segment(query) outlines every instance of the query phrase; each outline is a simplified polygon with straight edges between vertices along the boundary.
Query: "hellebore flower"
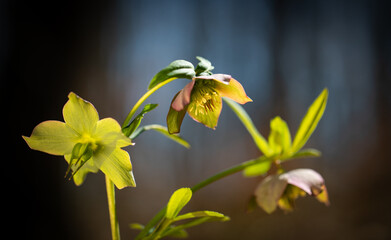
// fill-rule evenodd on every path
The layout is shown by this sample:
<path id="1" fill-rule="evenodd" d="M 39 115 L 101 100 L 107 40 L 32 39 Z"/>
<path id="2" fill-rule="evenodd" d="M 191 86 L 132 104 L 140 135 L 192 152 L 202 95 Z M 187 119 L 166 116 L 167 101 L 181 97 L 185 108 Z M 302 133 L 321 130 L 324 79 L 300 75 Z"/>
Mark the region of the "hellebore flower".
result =
<path id="1" fill-rule="evenodd" d="M 186 85 L 183 89 L 176 94 L 171 104 L 167 117 L 167 125 L 169 133 L 179 133 L 182 122 L 186 112 L 196 121 L 201 123 L 210 128 L 214 129 L 217 125 L 219 116 L 222 109 L 222 97 L 227 97 L 241 104 L 244 104 L 252 101 L 246 94 L 241 84 L 229 75 L 223 74 L 215 74 L 207 76 L 202 76 L 194 77 L 191 82 Z"/>
<path id="2" fill-rule="evenodd" d="M 328 194 L 322 176 L 313 170 L 309 169 L 297 169 L 278 175 L 271 175 L 266 178 L 260 183 L 255 192 L 256 200 L 257 204 L 269 214 L 275 210 L 277 206 L 286 211 L 291 211 L 294 207 L 294 200 L 300 196 L 304 196 L 307 194 L 311 196 L 315 196 L 319 201 L 329 206 Z"/>
<path id="3" fill-rule="evenodd" d="M 132 166 L 128 152 L 120 148 L 132 145 L 132 141 L 121 132 L 121 128 L 117 121 L 111 118 L 106 118 L 99 120 L 98 112 L 93 105 L 71 92 L 68 96 L 69 99 L 63 108 L 63 115 L 65 122 L 51 120 L 42 122 L 35 127 L 30 137 L 22 136 L 31 149 L 41 151 L 50 154 L 59 156 L 63 155 L 69 166 L 66 175 L 66 177 L 71 169 L 73 178 L 76 185 L 82 184 L 88 172 L 96 172 L 100 169 L 119 189 L 129 186 L 135 186 L 135 183 L 132 171 Z"/>

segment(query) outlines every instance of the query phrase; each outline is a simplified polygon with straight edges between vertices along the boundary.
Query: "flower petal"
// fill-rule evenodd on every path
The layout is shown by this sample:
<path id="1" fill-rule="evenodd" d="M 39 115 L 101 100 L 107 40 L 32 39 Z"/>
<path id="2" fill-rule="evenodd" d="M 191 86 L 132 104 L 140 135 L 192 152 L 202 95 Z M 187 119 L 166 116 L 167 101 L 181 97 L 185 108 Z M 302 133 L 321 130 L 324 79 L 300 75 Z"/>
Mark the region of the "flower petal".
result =
<path id="1" fill-rule="evenodd" d="M 95 164 L 100 165 L 100 169 L 117 187 L 119 189 L 130 186 L 131 188 L 136 186 L 134 178 L 132 171 L 132 166 L 128 152 L 118 148 L 111 152 L 112 153 L 103 150 L 98 152 L 93 158 Z"/>
<path id="2" fill-rule="evenodd" d="M 220 82 L 221 81 L 216 82 L 215 88 L 218 93 L 223 97 L 226 97 L 231 99 L 241 104 L 244 104 L 248 102 L 252 102 L 252 100 L 247 96 L 245 91 L 242 85 L 236 80 L 232 78 L 231 78 L 228 85 Z"/>
<path id="3" fill-rule="evenodd" d="M 121 130 L 121 126 L 119 124 L 115 119 L 111 118 L 105 118 L 98 121 L 97 124 L 95 132 L 92 137 L 96 139 L 103 145 L 113 145 L 117 147 L 124 147 L 128 146 L 132 144 L 131 140 L 123 134 Z"/>
<path id="4" fill-rule="evenodd" d="M 192 100 L 188 106 L 188 110 L 187 111 L 192 118 L 196 121 L 201 123 L 210 128 L 214 129 L 217 125 L 218 121 L 222 108 L 222 100 L 220 96 L 217 95 L 205 102 L 204 99 L 196 99 Z"/>
<path id="5" fill-rule="evenodd" d="M 287 172 L 281 175 L 280 176 L 281 179 L 286 179 L 288 183 L 293 185 L 305 191 L 307 194 L 316 196 L 322 192 L 324 188 L 324 181 L 321 175 L 313 170 L 311 169 L 298 169 Z"/>
<path id="6" fill-rule="evenodd" d="M 31 137 L 27 137 L 23 136 L 24 139 L 31 149 L 32 149 L 55 155 L 63 155 L 72 152 L 73 146 L 75 145 L 78 135 L 64 123 L 59 121 L 46 121 L 37 125 L 34 129 L 32 133 Z"/>
<path id="7" fill-rule="evenodd" d="M 97 123 L 99 119 L 98 113 L 95 108 L 92 104 L 84 100 L 75 94 L 76 93 L 71 92 L 68 96 L 69 100 L 64 106 L 63 111 L 63 116 L 66 123 L 68 125 L 73 129 L 80 134 L 86 133 L 91 134 L 93 133 L 96 127 Z"/>
<path id="8" fill-rule="evenodd" d="M 170 134 L 179 133 L 182 122 L 187 110 L 188 106 L 186 106 L 183 110 L 179 111 L 176 111 L 171 105 L 170 108 L 166 118 L 168 131 Z M 179 91 L 175 96 L 173 100 L 174 102 L 176 98 L 180 93 Z"/>
<path id="9" fill-rule="evenodd" d="M 184 109 L 190 102 L 190 99 L 191 93 L 195 83 L 195 80 L 193 80 L 185 86 L 177 95 L 174 99 L 171 105 L 171 106 L 174 110 L 179 112 L 180 111 Z"/>
<path id="10" fill-rule="evenodd" d="M 265 211 L 270 214 L 271 213 L 275 210 L 278 204 L 278 202 L 284 192 L 286 188 L 288 183 L 285 179 L 281 179 L 278 175 L 271 175 L 266 178 L 260 183 L 255 191 L 256 201 L 259 206 Z"/>
<path id="11" fill-rule="evenodd" d="M 214 80 L 220 82 L 220 83 L 228 85 L 231 79 L 232 79 L 231 75 L 223 74 L 211 74 L 213 75 L 201 76 L 195 77 L 192 79 L 199 79 Z"/>

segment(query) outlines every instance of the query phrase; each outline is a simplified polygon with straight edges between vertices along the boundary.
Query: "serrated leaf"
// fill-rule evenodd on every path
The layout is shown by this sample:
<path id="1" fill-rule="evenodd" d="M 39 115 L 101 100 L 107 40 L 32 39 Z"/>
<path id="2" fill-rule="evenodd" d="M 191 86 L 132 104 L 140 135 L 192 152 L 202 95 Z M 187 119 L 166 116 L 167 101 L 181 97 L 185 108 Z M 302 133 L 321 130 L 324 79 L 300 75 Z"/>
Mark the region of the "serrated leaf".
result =
<path id="1" fill-rule="evenodd" d="M 170 139 L 187 148 L 190 148 L 190 144 L 185 140 L 178 135 L 174 134 L 169 134 L 168 129 L 165 127 L 157 124 L 153 124 L 151 125 L 147 125 L 139 128 L 135 131 L 133 133 L 130 137 L 132 139 L 134 139 L 139 136 L 142 132 L 150 130 L 154 130 L 160 133 L 166 137 Z"/>
<path id="2" fill-rule="evenodd" d="M 274 154 L 279 155 L 284 155 L 288 153 L 289 153 L 291 145 L 291 137 L 289 129 L 287 123 L 278 116 L 271 120 L 270 125 L 271 131 L 268 138 L 269 142 L 269 146 L 272 150 Z"/>
<path id="3" fill-rule="evenodd" d="M 141 121 L 146 113 L 153 110 L 154 109 L 159 105 L 157 104 L 146 104 L 143 109 L 133 120 L 129 125 L 122 129 L 122 131 L 126 136 L 130 136 L 139 126 L 141 122 Z"/>
<path id="4" fill-rule="evenodd" d="M 190 188 L 182 188 L 177 190 L 176 190 L 172 195 L 168 203 L 166 211 L 166 218 L 171 220 L 175 218 L 186 204 L 189 202 L 192 196 L 192 192 Z"/>
<path id="5" fill-rule="evenodd" d="M 307 112 L 300 125 L 293 142 L 292 147 L 292 153 L 295 153 L 301 149 L 305 144 L 315 129 L 318 123 L 322 117 L 327 103 L 328 94 L 328 90 L 326 87 L 322 92 L 316 99 L 313 103 L 309 108 Z"/>
<path id="6" fill-rule="evenodd" d="M 163 69 L 154 76 L 150 82 L 148 89 L 149 90 L 154 87 L 160 83 L 173 78 L 181 78 L 192 79 L 195 75 L 194 67 L 193 64 L 187 61 L 183 60 L 176 60 L 171 63 L 165 68 Z"/>
<path id="7" fill-rule="evenodd" d="M 227 98 L 222 98 L 238 117 L 244 125 L 252 137 L 259 150 L 267 156 L 271 156 L 273 153 L 264 137 L 261 135 L 257 129 L 249 116 L 242 106 L 234 101 Z"/>
<path id="8" fill-rule="evenodd" d="M 262 162 L 248 167 L 243 170 L 243 175 L 247 177 L 251 177 L 260 176 L 268 172 L 271 166 L 271 163 L 273 162 Z"/>
<path id="9" fill-rule="evenodd" d="M 211 75 L 213 73 L 211 72 L 214 68 L 214 66 L 212 66 L 211 62 L 203 57 L 197 56 L 196 58 L 200 61 L 197 66 L 195 70 L 197 76 L 207 75 Z"/>

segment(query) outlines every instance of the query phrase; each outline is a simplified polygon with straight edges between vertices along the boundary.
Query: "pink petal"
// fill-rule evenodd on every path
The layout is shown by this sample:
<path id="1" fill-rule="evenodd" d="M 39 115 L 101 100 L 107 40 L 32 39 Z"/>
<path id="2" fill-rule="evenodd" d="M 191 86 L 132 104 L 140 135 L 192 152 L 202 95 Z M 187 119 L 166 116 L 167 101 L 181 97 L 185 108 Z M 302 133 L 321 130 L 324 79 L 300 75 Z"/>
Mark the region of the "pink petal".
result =
<path id="1" fill-rule="evenodd" d="M 193 80 L 185 86 L 177 95 L 173 102 L 172 101 L 171 107 L 176 111 L 181 111 L 190 103 L 190 99 L 191 93 L 195 83 L 195 80 Z"/>
<path id="2" fill-rule="evenodd" d="M 214 80 L 220 82 L 224 84 L 229 84 L 230 81 L 232 77 L 230 76 L 232 75 L 222 74 L 212 74 L 214 75 L 204 76 L 200 76 L 192 78 L 194 79 L 199 79 Z"/>
<path id="3" fill-rule="evenodd" d="M 290 184 L 300 188 L 301 189 L 307 193 L 307 194 L 316 196 L 322 192 L 325 189 L 324 184 L 324 180 L 320 174 L 311 169 L 296 169 L 280 175 L 280 179 L 285 179 Z"/>

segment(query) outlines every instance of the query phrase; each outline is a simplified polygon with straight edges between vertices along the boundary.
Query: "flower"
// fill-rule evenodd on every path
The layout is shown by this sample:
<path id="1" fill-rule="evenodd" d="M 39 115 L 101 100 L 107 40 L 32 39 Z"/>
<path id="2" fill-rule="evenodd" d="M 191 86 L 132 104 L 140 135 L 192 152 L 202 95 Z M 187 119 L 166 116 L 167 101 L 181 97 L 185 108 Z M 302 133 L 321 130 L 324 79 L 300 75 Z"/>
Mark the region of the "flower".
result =
<path id="1" fill-rule="evenodd" d="M 135 187 L 135 185 L 129 153 L 120 148 L 132 145 L 131 140 L 121 133 L 121 128 L 117 121 L 111 118 L 106 118 L 99 120 L 98 112 L 93 105 L 71 92 L 68 96 L 69 99 L 63 108 L 63 115 L 65 122 L 51 120 L 42 122 L 35 127 L 30 137 L 22 136 L 30 148 L 50 154 L 59 156 L 63 155 L 69 166 L 66 177 L 71 168 L 73 172 L 72 176 L 76 185 L 82 184 L 89 172 L 96 172 L 100 169 L 119 189 L 129 186 Z"/>
<path id="2" fill-rule="evenodd" d="M 265 178 L 258 186 L 255 192 L 256 201 L 258 205 L 268 213 L 272 213 L 276 208 L 278 206 L 285 211 L 289 211 L 293 210 L 294 204 L 294 200 L 300 196 L 311 195 L 309 196 L 314 196 L 321 202 L 329 206 L 328 194 L 322 176 L 318 173 L 311 169 L 297 169 L 278 175 L 271 175 Z"/>
<path id="3" fill-rule="evenodd" d="M 167 125 L 169 133 L 179 133 L 182 122 L 186 112 L 196 121 L 201 123 L 210 128 L 214 129 L 217 125 L 219 116 L 222 109 L 222 97 L 227 97 L 241 104 L 253 101 L 246 95 L 245 91 L 240 83 L 229 75 L 223 74 L 214 74 L 207 76 L 202 76 L 194 77 L 191 82 L 186 85 L 183 89 L 176 94 L 171 104 L 167 117 Z"/>

